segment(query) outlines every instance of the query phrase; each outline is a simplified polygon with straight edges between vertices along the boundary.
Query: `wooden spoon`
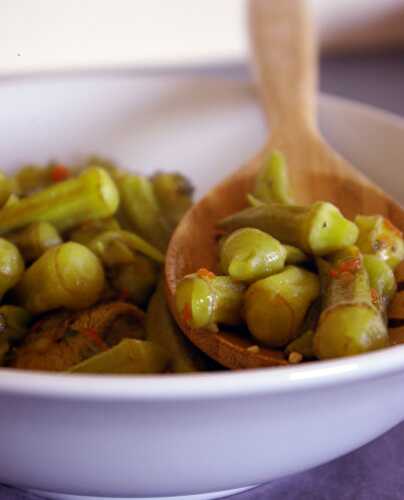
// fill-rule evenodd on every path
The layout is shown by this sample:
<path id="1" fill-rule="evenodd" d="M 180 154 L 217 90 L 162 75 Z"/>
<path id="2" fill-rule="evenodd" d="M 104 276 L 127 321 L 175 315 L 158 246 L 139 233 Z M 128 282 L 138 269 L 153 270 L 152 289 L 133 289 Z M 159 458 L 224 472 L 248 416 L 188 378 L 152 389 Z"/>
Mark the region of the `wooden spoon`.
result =
<path id="1" fill-rule="evenodd" d="M 304 0 L 249 0 L 249 16 L 253 63 L 265 113 L 271 126 L 271 133 L 267 142 L 257 156 L 213 189 L 187 213 L 174 234 L 169 247 L 166 260 L 166 280 L 170 307 L 183 331 L 194 344 L 211 357 L 226 367 L 234 369 L 288 364 L 282 351 L 247 349 L 255 343 L 246 336 L 222 331 L 215 333 L 209 331 L 190 329 L 178 316 L 175 306 L 175 296 L 176 284 L 186 275 L 203 267 L 217 271 L 218 254 L 215 236 L 215 226 L 218 220 L 245 207 L 247 193 L 252 190 L 254 179 L 264 156 L 274 149 L 282 151 L 287 159 L 292 186 L 298 202 L 304 204 L 319 200 L 327 200 L 337 205 L 348 218 L 360 214 L 383 214 L 400 228 L 404 230 L 404 215 L 400 207 L 379 188 L 332 150 L 321 137 L 316 124 L 315 99 L 317 76 L 316 43 L 309 11 Z"/>

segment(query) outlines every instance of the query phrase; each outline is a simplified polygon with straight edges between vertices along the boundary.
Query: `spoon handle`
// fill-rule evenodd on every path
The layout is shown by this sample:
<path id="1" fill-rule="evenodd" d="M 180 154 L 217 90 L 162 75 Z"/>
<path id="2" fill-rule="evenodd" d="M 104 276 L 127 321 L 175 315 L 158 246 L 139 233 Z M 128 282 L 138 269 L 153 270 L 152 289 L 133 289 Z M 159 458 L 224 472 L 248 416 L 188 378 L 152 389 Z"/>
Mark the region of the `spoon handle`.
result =
<path id="1" fill-rule="evenodd" d="M 282 128 L 283 133 L 294 131 L 297 127 L 315 129 L 315 94 L 317 83 L 317 55 L 313 24 L 311 17 L 311 12 L 305 0 L 249 0 L 249 24 L 253 67 L 256 74 L 265 112 L 270 123 L 272 130 Z"/>

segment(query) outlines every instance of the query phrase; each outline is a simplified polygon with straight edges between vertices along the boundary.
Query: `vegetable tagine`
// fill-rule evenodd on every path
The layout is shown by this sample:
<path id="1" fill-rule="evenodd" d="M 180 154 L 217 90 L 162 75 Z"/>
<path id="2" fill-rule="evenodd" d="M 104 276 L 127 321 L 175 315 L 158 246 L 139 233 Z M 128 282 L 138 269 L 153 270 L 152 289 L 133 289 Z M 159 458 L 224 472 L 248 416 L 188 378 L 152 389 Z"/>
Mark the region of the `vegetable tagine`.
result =
<path id="1" fill-rule="evenodd" d="M 220 323 L 250 338 L 253 344 L 247 350 L 258 353 L 261 346 L 280 350 L 291 364 L 306 360 L 338 358 L 367 352 L 386 347 L 391 344 L 387 326 L 387 310 L 397 288 L 394 271 L 404 258 L 404 241 L 401 233 L 389 220 L 379 215 L 357 215 L 354 221 L 348 220 L 337 207 L 327 201 L 318 201 L 308 206 L 299 206 L 294 203 L 289 183 L 285 159 L 280 152 L 274 151 L 265 160 L 256 179 L 254 191 L 247 196 L 250 207 L 217 222 L 220 237 L 218 247 L 220 275 L 206 269 L 200 269 L 182 279 L 176 287 L 176 304 L 179 320 L 185 328 L 218 331 Z"/>

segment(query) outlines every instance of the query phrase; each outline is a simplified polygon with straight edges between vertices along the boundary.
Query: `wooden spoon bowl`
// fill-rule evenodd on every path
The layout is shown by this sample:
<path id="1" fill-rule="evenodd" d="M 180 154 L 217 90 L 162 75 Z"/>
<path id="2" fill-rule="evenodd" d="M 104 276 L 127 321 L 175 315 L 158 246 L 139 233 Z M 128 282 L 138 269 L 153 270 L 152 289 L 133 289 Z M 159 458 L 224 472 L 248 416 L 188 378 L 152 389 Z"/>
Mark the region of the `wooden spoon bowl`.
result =
<path id="1" fill-rule="evenodd" d="M 183 331 L 194 344 L 211 357 L 223 365 L 231 369 L 284 365 L 288 363 L 282 351 L 274 351 L 266 348 L 248 349 L 255 343 L 252 338 L 227 331 L 215 332 L 191 329 L 178 316 L 175 305 L 175 292 L 177 283 L 185 276 L 201 268 L 218 271 L 218 253 L 216 225 L 220 219 L 246 207 L 246 195 L 252 190 L 255 177 L 265 155 L 277 148 L 286 156 L 293 190 L 297 201 L 304 204 L 319 200 L 329 201 L 337 205 L 346 216 L 351 218 L 358 214 L 382 214 L 404 231 L 404 214 L 400 206 L 361 173 L 334 152 L 322 139 L 315 124 L 316 53 L 309 13 L 304 0 L 250 0 L 250 28 L 255 66 L 265 111 L 272 127 L 272 133 L 262 150 L 258 155 L 213 189 L 190 210 L 179 225 L 170 243 L 166 259 L 166 278 L 168 297 L 171 309 Z M 395 297 L 395 319 L 404 319 L 404 299 L 400 307 Z M 400 268 L 400 279 L 404 279 L 404 268 Z"/>

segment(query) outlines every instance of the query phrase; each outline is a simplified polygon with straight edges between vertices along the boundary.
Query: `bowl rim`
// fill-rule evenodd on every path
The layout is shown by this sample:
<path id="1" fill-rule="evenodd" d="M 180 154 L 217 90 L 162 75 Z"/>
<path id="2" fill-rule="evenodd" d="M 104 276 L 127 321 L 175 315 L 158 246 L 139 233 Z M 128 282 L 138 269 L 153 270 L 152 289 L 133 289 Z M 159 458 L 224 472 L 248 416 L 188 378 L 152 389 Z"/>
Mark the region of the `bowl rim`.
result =
<path id="1" fill-rule="evenodd" d="M 404 345 L 387 348 L 379 351 L 341 359 L 307 363 L 284 367 L 255 369 L 235 372 L 212 372 L 189 374 L 155 375 L 82 375 L 27 371 L 19 371 L 1 367 L 0 386 L 0 395 L 23 396 L 35 398 L 69 399 L 105 402 L 106 401 L 151 402 L 162 401 L 218 399 L 292 392 L 333 386 L 394 375 L 404 370 Z M 370 105 L 333 95 L 321 94 L 319 101 L 321 106 L 337 105 L 352 109 L 364 115 L 400 129 L 404 135 L 404 119 L 395 114 Z M 231 79 L 211 78 L 202 77 L 211 81 L 225 81 L 230 84 Z M 100 78 L 88 75 L 75 77 L 79 79 Z M 115 78 L 131 78 L 120 75 Z M 190 77 L 196 80 L 200 78 Z"/>

